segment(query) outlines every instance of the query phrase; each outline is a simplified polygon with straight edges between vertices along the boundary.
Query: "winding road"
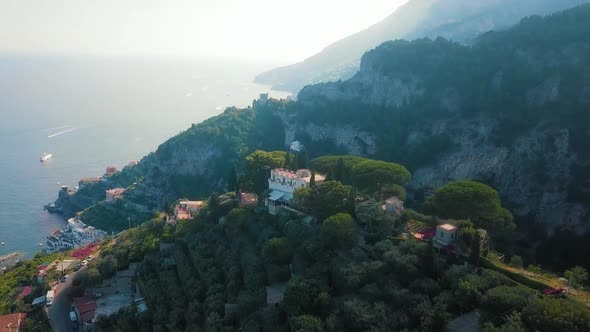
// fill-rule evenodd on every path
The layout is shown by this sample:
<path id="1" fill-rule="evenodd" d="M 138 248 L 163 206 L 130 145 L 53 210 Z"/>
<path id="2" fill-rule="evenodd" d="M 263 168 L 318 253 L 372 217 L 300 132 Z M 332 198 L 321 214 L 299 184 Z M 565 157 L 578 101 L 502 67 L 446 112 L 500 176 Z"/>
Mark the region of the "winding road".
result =
<path id="1" fill-rule="evenodd" d="M 77 332 L 79 329 L 73 329 L 69 316 L 69 312 L 71 311 L 72 301 L 70 294 L 71 292 L 72 281 L 77 273 L 87 268 L 84 266 L 77 272 L 72 272 L 66 282 L 60 284 L 54 289 L 56 293 L 53 303 L 48 309 L 48 317 L 54 332 Z"/>

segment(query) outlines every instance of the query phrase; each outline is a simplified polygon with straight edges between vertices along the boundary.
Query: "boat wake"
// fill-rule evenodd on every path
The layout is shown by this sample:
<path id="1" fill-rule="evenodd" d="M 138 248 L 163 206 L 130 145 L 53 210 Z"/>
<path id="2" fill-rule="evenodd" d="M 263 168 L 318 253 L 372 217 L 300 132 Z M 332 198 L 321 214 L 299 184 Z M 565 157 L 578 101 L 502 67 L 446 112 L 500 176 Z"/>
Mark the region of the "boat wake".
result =
<path id="1" fill-rule="evenodd" d="M 43 129 L 43 131 L 50 131 L 62 129 L 70 127 L 73 127 L 70 125 L 63 125 L 65 126 L 60 126 L 51 128 Z"/>
<path id="2" fill-rule="evenodd" d="M 55 133 L 48 136 L 46 137 L 50 138 L 53 138 L 67 133 L 70 132 L 77 130 L 79 128 L 73 127 L 75 128 L 72 128 Z"/>

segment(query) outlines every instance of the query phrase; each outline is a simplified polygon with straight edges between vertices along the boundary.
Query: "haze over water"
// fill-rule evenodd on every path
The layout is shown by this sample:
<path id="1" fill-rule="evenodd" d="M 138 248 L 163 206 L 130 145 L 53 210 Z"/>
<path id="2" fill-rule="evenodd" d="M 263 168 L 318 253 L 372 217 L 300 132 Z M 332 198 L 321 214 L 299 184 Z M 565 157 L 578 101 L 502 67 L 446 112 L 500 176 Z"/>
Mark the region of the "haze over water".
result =
<path id="1" fill-rule="evenodd" d="M 27 258 L 43 248 L 38 246 L 53 231 L 67 224 L 60 216 L 49 214 L 43 210 L 43 205 L 54 201 L 61 185 L 76 186 L 79 178 L 102 175 L 107 165 L 120 167 L 155 150 L 159 144 L 195 123 L 222 112 L 228 106 L 248 106 L 260 93 L 269 91 L 268 87 L 251 83 L 254 75 L 273 66 L 260 64 L 142 59 L 72 58 L 42 58 L 0 57 L 0 184 L 0 242 L 6 242 L 0 249 L 0 256 L 17 250 Z M 55 156 L 46 163 L 40 163 L 39 158 L 43 152 L 51 152 Z M 272 91 L 271 96 L 276 98 L 287 97 L 287 93 Z"/>

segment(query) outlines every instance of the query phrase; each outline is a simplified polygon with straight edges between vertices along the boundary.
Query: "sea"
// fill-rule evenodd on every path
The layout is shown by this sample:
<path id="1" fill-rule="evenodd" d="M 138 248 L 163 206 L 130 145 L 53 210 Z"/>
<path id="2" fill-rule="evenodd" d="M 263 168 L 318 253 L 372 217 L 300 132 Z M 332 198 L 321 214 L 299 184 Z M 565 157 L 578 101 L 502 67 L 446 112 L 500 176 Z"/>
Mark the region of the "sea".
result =
<path id="1" fill-rule="evenodd" d="M 18 251 L 20 259 L 31 257 L 44 248 L 47 236 L 67 223 L 61 216 L 44 211 L 43 206 L 54 201 L 61 186 L 75 187 L 80 178 L 103 175 L 106 167 L 112 165 L 120 168 L 133 160 L 138 160 L 156 149 L 161 143 L 189 127 L 221 112 L 228 106 L 246 107 L 263 92 L 275 98 L 287 98 L 288 92 L 271 91 L 269 87 L 252 83 L 254 75 L 276 65 L 233 61 L 139 58 L 71 57 L 6 57 L 0 57 L 0 243 L 0 256 Z M 40 157 L 44 152 L 53 153 L 53 158 L 41 164 Z"/>

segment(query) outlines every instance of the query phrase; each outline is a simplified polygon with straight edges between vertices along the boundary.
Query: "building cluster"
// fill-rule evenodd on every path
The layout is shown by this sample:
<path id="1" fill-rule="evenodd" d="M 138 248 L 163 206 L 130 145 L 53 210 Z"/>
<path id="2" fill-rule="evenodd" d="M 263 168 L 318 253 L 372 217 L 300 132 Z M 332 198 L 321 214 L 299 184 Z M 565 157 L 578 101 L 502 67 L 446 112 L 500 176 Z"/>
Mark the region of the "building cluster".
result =
<path id="1" fill-rule="evenodd" d="M 70 218 L 68 221 L 68 225 L 63 228 L 52 233 L 47 239 L 47 252 L 53 252 L 80 247 L 99 241 L 106 237 L 107 233 L 103 231 L 87 225 L 77 218 Z"/>
<path id="2" fill-rule="evenodd" d="M 112 189 L 106 190 L 105 195 L 105 199 L 107 203 L 113 203 L 122 198 L 124 193 L 125 193 L 125 189 L 121 188 L 116 188 Z"/>
<path id="3" fill-rule="evenodd" d="M 313 181 L 317 185 L 322 184 L 325 180 L 325 175 L 314 174 L 308 169 L 300 169 L 294 172 L 286 169 L 278 168 L 272 170 L 268 182 L 270 191 L 266 201 L 269 213 L 274 215 L 278 213 L 283 209 L 293 209 L 291 202 L 294 194 L 295 190 L 302 188 L 309 187 Z"/>
<path id="4" fill-rule="evenodd" d="M 167 215 L 167 220 L 166 220 L 168 224 L 176 224 L 177 221 L 182 220 L 187 220 L 191 219 L 198 214 L 203 205 L 203 201 L 181 201 L 175 205 L 172 215 Z"/>
<path id="5" fill-rule="evenodd" d="M 96 317 L 101 316 L 108 317 L 122 309 L 131 306 L 134 302 L 139 312 L 143 312 L 147 310 L 145 302 L 133 280 L 136 274 L 138 263 L 131 263 L 128 269 L 122 271 L 118 271 L 114 277 L 104 280 L 100 286 L 95 288 L 88 292 L 85 296 L 73 298 L 74 305 L 73 308 L 77 318 L 86 326 L 92 325 L 95 321 Z"/>

